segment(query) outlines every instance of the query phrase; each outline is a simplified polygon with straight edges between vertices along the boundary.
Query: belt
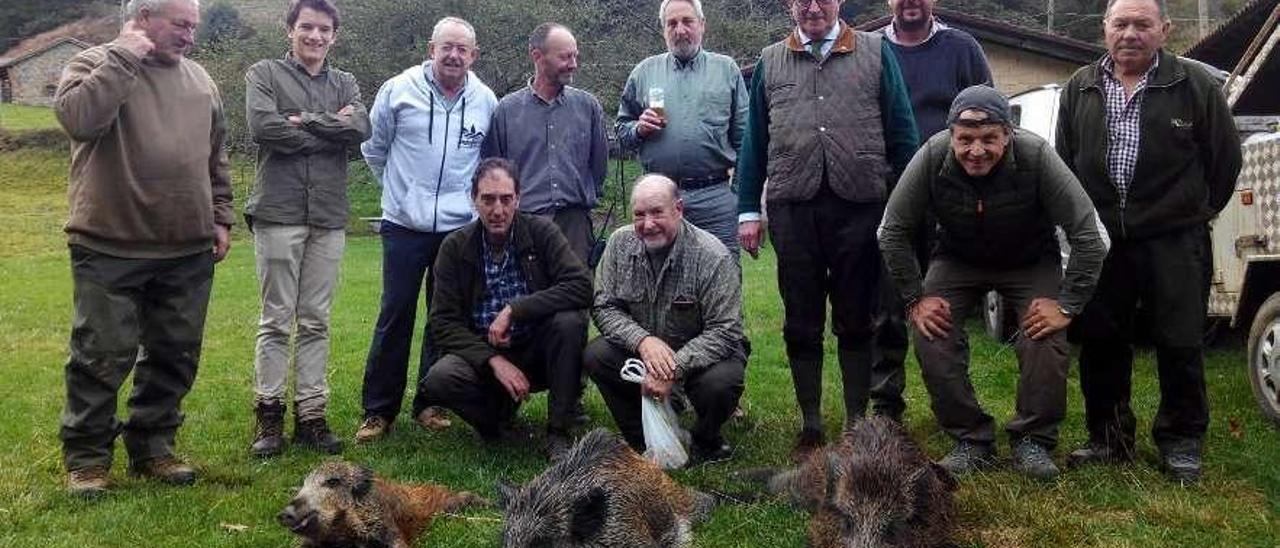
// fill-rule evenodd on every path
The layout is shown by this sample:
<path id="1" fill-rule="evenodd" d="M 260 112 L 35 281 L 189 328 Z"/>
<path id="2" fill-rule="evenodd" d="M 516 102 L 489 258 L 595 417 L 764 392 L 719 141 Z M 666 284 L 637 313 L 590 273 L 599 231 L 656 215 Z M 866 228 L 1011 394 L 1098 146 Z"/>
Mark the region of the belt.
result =
<path id="1" fill-rule="evenodd" d="M 676 181 L 679 188 L 683 190 L 695 190 L 710 187 L 725 182 L 730 178 L 726 171 L 723 173 L 699 177 L 691 177 L 681 178 Z"/>

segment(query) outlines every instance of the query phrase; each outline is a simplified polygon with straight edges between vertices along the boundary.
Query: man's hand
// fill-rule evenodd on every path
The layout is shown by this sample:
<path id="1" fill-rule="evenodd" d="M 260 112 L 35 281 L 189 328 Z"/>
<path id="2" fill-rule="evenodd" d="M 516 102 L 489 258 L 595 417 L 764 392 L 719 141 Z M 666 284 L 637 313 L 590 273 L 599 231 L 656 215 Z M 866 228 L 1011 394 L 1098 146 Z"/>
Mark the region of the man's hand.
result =
<path id="1" fill-rule="evenodd" d="M 675 380 L 675 355 L 671 348 L 659 338 L 652 336 L 646 336 L 641 342 L 637 350 L 646 367 L 646 378 L 668 381 Z"/>
<path id="2" fill-rule="evenodd" d="M 669 395 L 674 385 L 675 380 L 661 380 L 650 377 L 646 377 L 642 385 L 642 393 L 645 397 L 649 397 L 660 402 L 666 399 Z"/>
<path id="3" fill-rule="evenodd" d="M 296 127 L 300 127 L 303 123 L 301 116 L 297 114 L 293 114 L 295 115 L 290 115 L 286 117 L 286 121 L 290 124 Z"/>
<path id="4" fill-rule="evenodd" d="M 489 359 L 489 364 L 496 378 L 514 401 L 523 402 L 528 398 L 530 386 L 526 377 L 515 365 L 506 358 L 500 355 L 495 355 Z"/>
<path id="5" fill-rule="evenodd" d="M 344 117 L 348 117 L 352 115 L 355 111 L 353 105 L 347 105 L 340 109 L 337 113 L 338 116 Z"/>
<path id="6" fill-rule="evenodd" d="M 915 303 L 909 312 L 910 319 L 918 330 L 926 339 L 931 341 L 937 338 L 945 337 L 952 327 L 952 318 L 949 301 L 935 295 L 922 298 Z"/>
<path id="7" fill-rule="evenodd" d="M 761 244 L 762 234 L 761 221 L 744 221 L 739 223 L 738 228 L 738 237 L 741 247 L 749 253 L 753 259 L 758 258 L 759 249 Z"/>
<path id="8" fill-rule="evenodd" d="M 213 255 L 215 262 L 219 262 L 225 258 L 229 252 L 230 246 L 230 231 L 229 227 L 219 224 L 215 224 L 215 240 L 213 250 Z"/>
<path id="9" fill-rule="evenodd" d="M 506 305 L 499 313 L 492 322 L 489 327 L 487 336 L 489 344 L 497 348 L 507 348 L 510 344 L 510 333 L 512 309 L 510 305 Z"/>
<path id="10" fill-rule="evenodd" d="M 636 128 L 638 136 L 642 139 L 646 139 L 651 135 L 662 130 L 666 124 L 666 120 L 651 109 L 646 109 L 641 114 L 637 122 Z"/>
<path id="11" fill-rule="evenodd" d="M 144 30 L 138 26 L 135 20 L 131 19 L 125 22 L 120 32 L 113 42 L 116 45 L 124 48 L 131 52 L 139 58 L 144 58 L 154 50 L 154 44 L 147 36 Z"/>
<path id="12" fill-rule="evenodd" d="M 1032 300 L 1022 319 L 1021 326 L 1025 335 L 1034 340 L 1040 340 L 1050 336 L 1055 333 L 1064 329 L 1070 325 L 1072 318 L 1063 314 L 1057 300 L 1041 297 Z"/>

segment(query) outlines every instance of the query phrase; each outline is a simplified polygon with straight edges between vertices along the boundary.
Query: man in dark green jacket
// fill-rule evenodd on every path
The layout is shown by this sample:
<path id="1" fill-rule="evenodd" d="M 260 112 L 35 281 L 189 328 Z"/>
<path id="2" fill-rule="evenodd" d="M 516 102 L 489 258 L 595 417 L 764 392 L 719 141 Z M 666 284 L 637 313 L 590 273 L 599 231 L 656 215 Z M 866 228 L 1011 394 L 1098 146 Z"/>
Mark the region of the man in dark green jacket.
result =
<path id="1" fill-rule="evenodd" d="M 1047 142 L 1028 132 L 1012 129 L 1008 101 L 997 91 L 984 85 L 964 89 L 953 101 L 948 120 L 950 131 L 934 135 L 917 153 L 891 195 L 878 237 L 887 267 L 906 304 L 921 370 L 939 426 L 957 441 L 956 449 L 939 463 L 957 474 L 994 462 L 995 422 L 980 406 L 968 375 L 968 348 L 963 315 L 994 288 L 1022 314 L 1022 332 L 1014 344 L 1020 369 L 1015 417 L 1006 424 L 1017 470 L 1045 480 L 1059 474 L 1050 454 L 1057 442 L 1058 426 L 1065 415 L 1069 354 L 1064 329 L 1088 301 L 1107 251 L 1107 236 L 1089 199 L 1078 182 Z M 922 281 L 916 236 L 937 220 L 938 241 Z M 1064 276 L 1055 226 L 1063 228 L 1072 251 Z"/>
<path id="2" fill-rule="evenodd" d="M 1115 243 L 1104 265 L 1094 300 L 1087 306 L 1073 328 L 1081 343 L 1080 374 L 1090 440 L 1087 446 L 1070 454 L 1068 464 L 1127 461 L 1133 458 L 1136 419 L 1130 407 L 1132 358 L 1132 322 L 1138 303 L 1151 316 L 1162 397 L 1152 430 L 1166 472 L 1181 482 L 1195 481 L 1200 476 L 1201 448 L 1209 417 L 1203 368 L 1202 339 L 1212 265 L 1207 222 L 1223 208 L 1233 192 L 1242 161 L 1239 140 L 1228 105 L 1218 85 L 1205 71 L 1161 49 L 1171 26 L 1161 0 L 1111 0 L 1103 23 L 1108 52 L 1102 59 L 1077 71 L 1062 90 L 1055 148 L 1080 179 Z"/>
<path id="3" fill-rule="evenodd" d="M 569 431 L 581 388 L 582 354 L 586 339 L 586 310 L 592 303 L 592 283 L 589 271 L 552 220 L 519 212 L 519 177 L 514 165 L 501 157 L 482 160 L 474 174 L 471 195 L 480 218 L 445 238 L 436 261 L 430 327 L 442 357 L 431 367 L 421 386 L 427 404 L 452 409 L 487 441 L 500 440 L 518 408 L 534 391 L 549 390 L 547 453 L 555 461 L 569 448 Z"/>
<path id="4" fill-rule="evenodd" d="M 842 376 L 846 422 L 866 412 L 870 382 L 872 321 L 879 295 L 880 261 L 875 235 L 891 181 L 895 181 L 919 145 L 910 100 L 893 52 L 880 35 L 855 31 L 838 18 L 842 0 L 790 0 L 790 12 L 797 26 L 786 38 L 765 48 L 752 76 L 746 132 L 735 172 L 739 187 L 739 239 L 743 249 L 755 257 L 760 248 L 762 227 L 761 202 L 767 186 L 769 230 L 777 255 L 778 283 L 785 311 L 783 335 L 803 424 L 791 456 L 799 460 L 824 443 L 821 414 L 823 343 L 828 299 Z"/>

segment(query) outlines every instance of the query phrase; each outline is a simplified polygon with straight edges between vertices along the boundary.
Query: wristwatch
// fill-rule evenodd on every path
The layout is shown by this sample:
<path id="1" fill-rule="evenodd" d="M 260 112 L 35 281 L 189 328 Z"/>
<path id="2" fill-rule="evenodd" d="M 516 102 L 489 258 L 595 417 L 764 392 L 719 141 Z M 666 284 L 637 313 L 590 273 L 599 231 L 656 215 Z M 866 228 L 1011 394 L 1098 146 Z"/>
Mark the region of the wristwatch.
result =
<path id="1" fill-rule="evenodd" d="M 1057 310 L 1064 316 L 1070 319 L 1074 317 L 1075 314 L 1069 311 L 1060 305 Z"/>

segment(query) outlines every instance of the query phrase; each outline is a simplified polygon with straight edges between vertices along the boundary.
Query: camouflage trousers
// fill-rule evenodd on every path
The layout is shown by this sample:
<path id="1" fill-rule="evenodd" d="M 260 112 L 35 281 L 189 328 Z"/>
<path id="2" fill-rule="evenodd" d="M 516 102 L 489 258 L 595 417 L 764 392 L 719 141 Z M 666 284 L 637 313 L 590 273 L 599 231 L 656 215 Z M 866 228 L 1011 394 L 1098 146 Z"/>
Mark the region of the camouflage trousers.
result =
<path id="1" fill-rule="evenodd" d="M 65 367 L 67 401 L 61 415 L 59 437 L 63 444 L 64 466 L 69 470 L 111 465 L 114 439 L 122 433 L 130 460 L 137 462 L 173 454 L 176 431 L 183 421 L 179 403 L 192 387 L 197 370 L 213 273 L 212 252 L 167 259 L 130 259 L 104 255 L 79 246 L 71 246 L 71 262 L 74 290 L 74 314 L 69 359 Z M 122 424 L 116 415 L 118 392 L 131 371 L 134 385 L 127 402 L 128 417 Z"/>

